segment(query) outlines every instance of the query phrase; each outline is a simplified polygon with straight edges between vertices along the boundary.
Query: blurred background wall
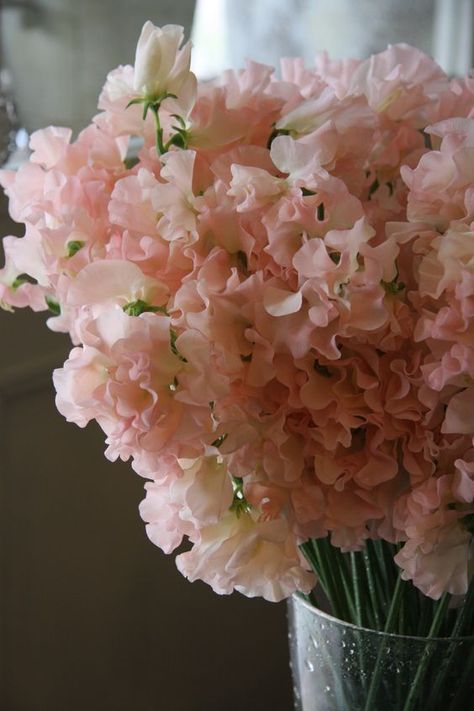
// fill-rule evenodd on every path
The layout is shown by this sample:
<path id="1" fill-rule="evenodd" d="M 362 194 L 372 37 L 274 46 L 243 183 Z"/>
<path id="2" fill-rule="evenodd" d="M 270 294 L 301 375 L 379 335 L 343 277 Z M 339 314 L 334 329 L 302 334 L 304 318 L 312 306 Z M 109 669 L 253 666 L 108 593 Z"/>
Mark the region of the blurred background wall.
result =
<path id="1" fill-rule="evenodd" d="M 390 43 L 405 42 L 418 47 L 433 56 L 449 75 L 465 73 L 473 66 L 473 40 L 474 0 L 260 0 L 236 2 L 232 0 L 197 0 L 193 31 L 195 71 L 203 77 L 211 77 L 228 67 L 242 67 L 246 56 L 277 67 L 280 56 L 304 56 L 310 65 L 316 52 L 327 51 L 332 58 L 363 57 L 384 49 Z"/>
<path id="2" fill-rule="evenodd" d="M 26 312 L 0 314 L 0 711 L 178 711 L 289 710 L 292 706 L 285 623 L 285 607 L 237 596 L 219 597 L 201 583 L 189 584 L 176 571 L 172 557 L 166 557 L 148 541 L 136 507 L 143 496 L 143 483 L 125 463 L 110 464 L 103 456 L 103 434 L 92 426 L 83 431 L 65 422 L 55 409 L 50 373 L 63 362 L 70 348 L 67 338 L 46 330 L 43 315 Z M 335 56 L 362 56 L 397 41 L 409 41 L 438 56 L 449 73 L 464 72 L 472 57 L 472 0 L 198 0 L 193 27 L 193 0 L 5 0 L 0 4 L 2 87 L 0 99 L 0 134 L 11 121 L 6 110 L 15 101 L 19 125 L 30 131 L 50 123 L 71 125 L 78 131 L 95 113 L 97 96 L 106 73 L 120 63 L 131 63 L 142 22 L 183 24 L 195 43 L 194 67 L 201 77 L 212 77 L 225 67 L 242 65 L 246 55 L 274 64 L 281 55 L 303 54 L 310 61 L 315 51 L 325 49 Z M 21 234 L 21 226 L 9 222 L 5 200 L 0 202 L 0 234 Z"/>
<path id="3" fill-rule="evenodd" d="M 11 73 L 13 91 L 21 123 L 30 131 L 52 122 L 80 129 L 89 122 L 96 108 L 98 95 L 107 72 L 120 64 L 133 63 L 136 42 L 144 21 L 149 18 L 156 24 L 180 24 L 186 27 L 189 34 L 193 18 L 195 0 L 48 0 L 2 0 L 1 33 L 3 63 Z"/>

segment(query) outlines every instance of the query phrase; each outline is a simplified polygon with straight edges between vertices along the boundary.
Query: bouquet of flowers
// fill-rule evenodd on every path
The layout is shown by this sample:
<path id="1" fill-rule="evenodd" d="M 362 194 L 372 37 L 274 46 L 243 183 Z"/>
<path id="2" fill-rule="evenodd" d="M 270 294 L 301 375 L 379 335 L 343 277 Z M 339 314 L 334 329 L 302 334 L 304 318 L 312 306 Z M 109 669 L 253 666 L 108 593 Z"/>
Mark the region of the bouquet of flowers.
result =
<path id="1" fill-rule="evenodd" d="M 474 78 L 449 79 L 427 55 L 401 43 L 367 60 L 332 61 L 322 53 L 311 70 L 299 59 L 283 59 L 279 79 L 272 68 L 250 61 L 242 71 L 228 71 L 215 81 L 199 85 L 190 69 L 191 44 L 181 47 L 184 32 L 177 26 L 156 27 L 147 21 L 138 42 L 135 66 L 121 66 L 108 75 L 93 122 L 73 141 L 67 128 L 50 127 L 31 135 L 31 159 L 17 170 L 0 172 L 13 219 L 25 224 L 25 236 L 4 238 L 6 265 L 0 273 L 0 297 L 3 308 L 50 309 L 49 328 L 70 333 L 74 346 L 64 366 L 54 372 L 58 411 L 81 427 L 96 419 L 106 435 L 107 458 L 132 459 L 134 470 L 148 481 L 140 509 L 150 540 L 169 554 L 186 539 L 190 545 L 175 561 L 188 580 L 202 579 L 223 595 L 235 590 L 277 602 L 297 591 L 310 595 L 318 578 L 336 616 L 375 629 L 429 636 L 473 633 L 474 412 Z"/>

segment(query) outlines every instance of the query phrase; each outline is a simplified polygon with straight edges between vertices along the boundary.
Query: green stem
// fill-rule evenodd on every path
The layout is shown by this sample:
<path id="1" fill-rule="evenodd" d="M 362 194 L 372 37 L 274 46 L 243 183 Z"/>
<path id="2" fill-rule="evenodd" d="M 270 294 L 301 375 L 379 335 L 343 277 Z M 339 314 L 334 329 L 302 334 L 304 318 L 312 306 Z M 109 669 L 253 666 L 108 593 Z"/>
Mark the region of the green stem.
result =
<path id="1" fill-rule="evenodd" d="M 422 682 L 435 647 L 435 643 L 431 642 L 428 639 L 425 647 L 414 678 L 404 705 L 402 711 L 412 711 L 417 700 Z M 437 606 L 435 614 L 428 634 L 428 638 L 436 637 L 443 622 L 449 603 L 450 595 L 445 593 Z"/>
<path id="2" fill-rule="evenodd" d="M 344 584 L 344 571 L 346 564 L 344 557 L 340 550 L 331 544 L 328 538 L 323 541 L 323 549 L 330 563 L 330 571 L 338 599 L 340 620 L 349 621 L 352 619 L 351 614 L 351 606 L 352 602 L 347 595 L 348 586 Z"/>
<path id="3" fill-rule="evenodd" d="M 424 596 L 420 597 L 420 614 L 417 628 L 416 632 L 416 636 L 421 637 L 427 637 L 429 632 L 429 628 L 430 622 L 433 618 L 432 602 L 431 599 Z"/>
<path id="4" fill-rule="evenodd" d="M 459 646 L 455 639 L 472 634 L 472 630 L 468 628 L 474 602 L 474 578 L 473 578 L 457 617 L 450 636 L 453 641 L 448 647 L 448 651 L 443 664 L 441 668 L 437 670 L 436 680 L 433 686 L 428 703 L 428 708 L 430 708 L 430 704 L 435 704 L 437 699 L 439 699 L 443 689 L 445 681 L 454 665 L 456 661 L 459 664 L 461 660 L 457 657 L 464 655 L 464 648 Z M 459 650 L 460 654 L 456 654 Z"/>
<path id="5" fill-rule="evenodd" d="M 342 585 L 347 612 L 348 616 L 347 621 L 352 622 L 355 620 L 357 615 L 351 582 L 351 571 L 349 567 L 347 559 L 344 554 L 339 553 L 339 574 Z"/>
<path id="6" fill-rule="evenodd" d="M 318 577 L 320 583 L 328 600 L 333 607 L 337 605 L 334 598 L 335 592 L 333 588 L 333 581 L 329 573 L 330 563 L 324 555 L 317 544 L 316 540 L 312 539 L 304 543 L 300 546 L 302 551 Z M 328 673 L 331 675 L 336 697 L 337 708 L 341 711 L 350 711 L 350 706 L 346 699 L 341 678 L 337 670 L 334 666 L 332 656 L 326 648 L 324 639 L 321 639 L 321 643 L 319 648 L 327 668 Z M 313 600 L 309 597 L 309 601 L 314 604 Z"/>
<path id="7" fill-rule="evenodd" d="M 376 585 L 374 578 L 374 571 L 371 565 L 368 555 L 364 550 L 363 556 L 363 560 L 365 567 L 366 574 L 368 582 L 368 587 L 372 610 L 374 617 L 374 625 L 377 630 L 381 630 L 381 616 L 379 610 L 379 601 L 377 597 Z"/>
<path id="8" fill-rule="evenodd" d="M 343 597 L 341 598 L 342 591 L 336 580 L 336 572 L 332 552 L 330 545 L 326 546 L 326 539 L 315 539 L 313 543 L 316 559 L 325 579 L 327 587 L 327 597 L 333 609 L 332 611 L 335 617 L 342 620 L 346 619 L 346 614 Z"/>
<path id="9" fill-rule="evenodd" d="M 159 116 L 159 112 L 160 104 L 153 104 L 149 106 L 154 118 L 156 133 L 156 146 L 158 155 L 160 156 L 166 152 L 165 147 L 163 143 L 163 130 L 161 127 Z"/>
<path id="10" fill-rule="evenodd" d="M 350 553 L 351 563 L 351 569 L 353 581 L 354 596 L 355 604 L 355 623 L 360 627 L 362 627 L 362 608 L 360 592 L 360 581 L 359 572 L 357 564 L 356 553 L 352 552 Z"/>
<path id="11" fill-rule="evenodd" d="M 325 597 L 330 601 L 331 590 L 326 579 L 324 568 L 321 566 L 317 550 L 314 545 L 314 540 L 309 540 L 299 546 L 310 564 L 318 579 L 318 585 L 320 585 L 323 590 Z"/>
<path id="12" fill-rule="evenodd" d="M 449 706 L 448 711 L 465 711 L 471 706 L 468 704 L 472 703 L 472 677 L 474 673 L 474 649 L 471 649 L 464 658 L 463 663 L 465 667 L 461 678 L 457 686 L 456 693 Z"/>
<path id="13" fill-rule="evenodd" d="M 405 628 L 406 622 L 406 597 L 404 593 L 406 592 L 406 586 L 404 586 L 401 597 L 399 614 L 398 619 L 398 634 L 402 635 L 406 634 Z"/>
<path id="14" fill-rule="evenodd" d="M 406 628 L 404 633 L 407 634 L 414 635 L 415 634 L 420 613 L 420 591 L 416 589 L 411 581 L 406 581 L 404 590 L 406 605 L 405 603 L 406 623 Z"/>
<path id="15" fill-rule="evenodd" d="M 370 711 L 373 707 L 379 685 L 382 672 L 382 660 L 385 647 L 388 639 L 384 638 L 381 641 L 376 661 L 375 666 L 365 704 L 364 711 Z M 387 618 L 383 632 L 387 634 L 392 631 L 400 603 L 403 582 L 399 574 L 395 588 Z"/>

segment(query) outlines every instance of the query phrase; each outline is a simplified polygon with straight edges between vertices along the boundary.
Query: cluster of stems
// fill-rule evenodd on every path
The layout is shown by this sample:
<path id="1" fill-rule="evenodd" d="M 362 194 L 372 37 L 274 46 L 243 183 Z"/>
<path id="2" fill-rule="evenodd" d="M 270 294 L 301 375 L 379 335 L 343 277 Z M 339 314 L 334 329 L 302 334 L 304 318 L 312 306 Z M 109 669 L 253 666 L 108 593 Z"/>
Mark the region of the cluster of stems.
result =
<path id="1" fill-rule="evenodd" d="M 326 539 L 309 540 L 300 547 L 318 577 L 319 584 L 308 597 L 308 602 L 328 612 L 340 620 L 366 629 L 428 641 L 411 680 L 400 679 L 400 684 L 409 690 L 392 703 L 394 711 L 409 711 L 434 709 L 461 710 L 465 701 L 465 693 L 471 682 L 474 671 L 474 649 L 472 645 L 467 657 L 458 644 L 459 639 L 474 636 L 474 581 L 463 601 L 453 600 L 447 592 L 437 602 L 424 595 L 409 581 L 403 581 L 394 559 L 398 547 L 381 540 L 368 540 L 363 551 L 343 553 Z M 383 694 L 383 675 L 384 659 L 389 638 L 384 636 L 381 641 L 375 665 L 371 660 L 369 668 L 365 668 L 364 654 L 360 655 L 360 676 L 364 686 L 364 711 L 374 711 L 379 708 Z M 461 663 L 465 677 L 447 703 L 441 701 L 455 669 Z M 431 667 L 437 638 L 447 638 L 452 640 L 442 661 L 433 671 Z M 341 710 L 353 708 L 347 700 L 340 702 Z M 345 698 L 342 687 L 340 699 Z"/>

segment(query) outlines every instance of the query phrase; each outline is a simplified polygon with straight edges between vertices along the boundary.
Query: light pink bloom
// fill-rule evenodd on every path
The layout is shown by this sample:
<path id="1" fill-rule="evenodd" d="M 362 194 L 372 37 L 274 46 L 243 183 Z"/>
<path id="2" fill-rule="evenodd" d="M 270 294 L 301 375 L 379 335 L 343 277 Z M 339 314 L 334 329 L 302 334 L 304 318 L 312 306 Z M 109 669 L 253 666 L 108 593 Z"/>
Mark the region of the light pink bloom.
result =
<path id="1" fill-rule="evenodd" d="M 402 43 L 390 46 L 383 52 L 373 55 L 358 66 L 352 76 L 348 89 L 348 94 L 365 94 L 371 107 L 395 121 L 401 119 L 416 126 L 425 126 L 436 117 L 437 97 L 448 88 L 448 79 L 439 66 L 430 58 L 421 51 Z"/>
<path id="2" fill-rule="evenodd" d="M 270 601 L 280 601 L 297 590 L 309 592 L 314 583 L 314 576 L 303 568 L 299 552 L 293 540 L 288 535 L 288 530 L 283 518 L 261 523 L 256 522 L 247 514 L 237 517 L 229 512 L 216 524 L 203 529 L 190 552 L 179 555 L 176 560 L 179 570 L 191 581 L 202 579 L 212 586 L 214 590 L 220 594 L 229 594 L 235 589 L 248 596 L 261 596 Z"/>
<path id="3" fill-rule="evenodd" d="M 455 523 L 436 531 L 436 537 L 430 532 L 430 540 L 409 540 L 395 557 L 395 561 L 403 570 L 402 577 L 406 580 L 411 580 L 424 594 L 437 600 L 446 592 L 455 595 L 464 595 L 467 591 L 474 552 L 471 533 Z"/>
<path id="4" fill-rule="evenodd" d="M 163 237 L 170 241 L 194 232 L 197 226 L 196 217 L 198 200 L 195 196 L 193 189 L 193 175 L 196 155 L 194 151 L 171 151 L 162 158 L 164 166 L 161 171 L 161 176 L 166 182 L 158 183 L 152 195 L 152 203 L 159 216 L 157 229 Z"/>
<path id="5" fill-rule="evenodd" d="M 467 525 L 474 510 L 474 163 L 473 79 L 449 80 L 428 56 L 405 45 L 396 45 L 366 60 L 333 61 L 321 54 L 311 69 L 301 60 L 283 60 L 281 81 L 270 67 L 253 62 L 200 87 L 190 71 L 190 44 L 181 47 L 183 29 L 145 24 L 138 43 L 135 67 L 121 66 L 108 75 L 94 120 L 73 141 L 70 130 L 52 126 L 31 136 L 32 158 L 16 171 L 0 171 L 13 219 L 25 225 L 24 236 L 4 238 L 5 265 L 0 272 L 0 306 L 53 310 L 48 327 L 69 333 L 75 346 L 63 367 L 54 371 L 58 410 L 81 427 L 95 419 L 105 432 L 107 458 L 131 458 L 134 471 L 150 480 L 140 509 L 150 539 L 168 553 L 187 539 L 192 548 L 178 557 L 178 567 L 190 580 L 203 579 L 221 594 L 235 590 L 276 601 L 314 585 L 298 546 L 309 537 L 327 537 L 343 551 L 362 550 L 368 537 L 404 544 L 396 559 L 405 577 L 431 597 L 465 592 L 472 573 L 472 535 Z M 143 105 L 128 105 L 133 98 L 158 103 L 164 143 L 182 129 L 163 156 L 156 151 L 156 128 L 152 111 L 142 119 Z"/>
<path id="6" fill-rule="evenodd" d="M 181 542 L 183 535 L 195 537 L 200 529 L 218 522 L 231 506 L 233 498 L 233 491 L 230 477 L 224 464 L 215 457 L 207 457 L 196 460 L 179 460 L 180 474 L 175 477 L 172 472 L 160 481 L 146 484 L 146 498 L 140 505 L 140 514 L 147 523 L 147 533 L 150 539 L 167 553 L 172 552 Z"/>

